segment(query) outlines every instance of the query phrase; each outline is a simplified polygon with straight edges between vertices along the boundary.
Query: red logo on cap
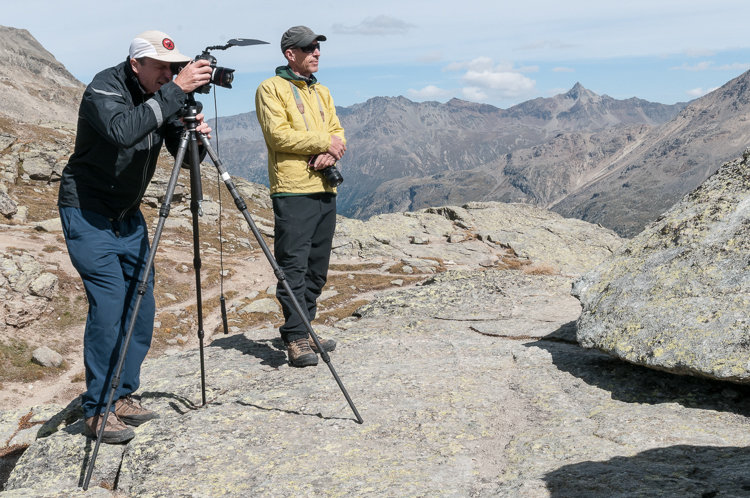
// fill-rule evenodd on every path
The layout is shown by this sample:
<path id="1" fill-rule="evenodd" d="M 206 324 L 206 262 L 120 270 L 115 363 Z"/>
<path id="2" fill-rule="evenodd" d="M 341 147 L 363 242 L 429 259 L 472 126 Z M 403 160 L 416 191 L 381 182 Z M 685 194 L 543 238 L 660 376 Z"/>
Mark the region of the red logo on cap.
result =
<path id="1" fill-rule="evenodd" d="M 175 46 L 172 40 L 168 38 L 164 38 L 166 39 L 163 39 L 162 44 L 167 50 L 172 50 L 176 47 Z"/>

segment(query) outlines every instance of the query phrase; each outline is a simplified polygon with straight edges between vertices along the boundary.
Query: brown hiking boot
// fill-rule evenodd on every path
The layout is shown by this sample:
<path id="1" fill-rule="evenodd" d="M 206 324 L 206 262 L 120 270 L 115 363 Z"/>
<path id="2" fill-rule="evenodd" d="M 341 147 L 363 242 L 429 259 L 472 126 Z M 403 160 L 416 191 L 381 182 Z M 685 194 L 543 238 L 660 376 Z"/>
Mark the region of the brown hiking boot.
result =
<path id="1" fill-rule="evenodd" d="M 321 345 L 326 352 L 330 352 L 335 350 L 337 344 L 335 340 L 329 339 L 324 339 L 320 336 L 316 334 Z M 314 340 L 310 336 L 308 340 L 310 348 L 312 349 L 312 351 L 319 354 L 320 352 L 317 347 Z"/>
<path id="2" fill-rule="evenodd" d="M 115 413 L 110 413 L 107 419 L 105 428 L 102 437 L 102 443 L 115 444 L 127 442 L 135 437 L 134 431 L 120 420 Z M 103 419 L 103 415 L 97 415 L 85 419 L 84 426 L 84 434 L 88 437 L 96 439 L 101 426 L 101 422 Z"/>
<path id="3" fill-rule="evenodd" d="M 150 420 L 159 418 L 158 414 L 141 406 L 140 402 L 129 395 L 116 401 L 115 406 L 115 413 L 121 421 L 128 425 L 134 426 L 138 426 Z"/>
<path id="4" fill-rule="evenodd" d="M 291 342 L 286 343 L 289 361 L 293 366 L 298 367 L 315 366 L 318 362 L 318 358 L 317 356 L 310 347 L 309 342 L 307 338 L 301 338 Z"/>

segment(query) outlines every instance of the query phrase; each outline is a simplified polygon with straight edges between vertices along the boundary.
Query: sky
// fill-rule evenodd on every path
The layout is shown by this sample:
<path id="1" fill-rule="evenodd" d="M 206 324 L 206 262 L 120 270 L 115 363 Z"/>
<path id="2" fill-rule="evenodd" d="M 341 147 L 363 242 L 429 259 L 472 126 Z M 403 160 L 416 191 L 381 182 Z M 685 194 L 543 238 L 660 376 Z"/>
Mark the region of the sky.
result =
<path id="1" fill-rule="evenodd" d="M 750 7 L 749 0 L 567 0 L 488 1 L 462 0 L 347 2 L 320 0 L 308 3 L 231 0 L 163 2 L 132 0 L 124 2 L 5 0 L 0 16 L 0 25 L 26 29 L 78 79 L 87 84 L 97 72 L 125 60 L 130 41 L 142 31 L 154 29 L 169 33 L 182 53 L 196 57 L 206 46 L 223 45 L 231 38 L 252 38 L 268 41 L 269 45 L 233 47 L 225 51 L 212 51 L 220 66 L 236 69 L 233 89 L 217 88 L 214 96 L 201 95 L 208 116 L 225 116 L 254 111 L 254 92 L 260 82 L 273 75 L 276 66 L 285 64 L 279 45 L 281 34 L 291 26 L 302 24 L 325 36 L 317 79 L 330 88 L 337 106 L 349 106 L 377 96 L 403 96 L 414 101 L 446 101 L 455 98 L 507 108 L 523 101 L 564 93 L 578 82 L 595 93 L 619 99 L 634 97 L 666 104 L 690 101 L 717 88 L 750 69 L 750 37 L 746 36 Z"/>

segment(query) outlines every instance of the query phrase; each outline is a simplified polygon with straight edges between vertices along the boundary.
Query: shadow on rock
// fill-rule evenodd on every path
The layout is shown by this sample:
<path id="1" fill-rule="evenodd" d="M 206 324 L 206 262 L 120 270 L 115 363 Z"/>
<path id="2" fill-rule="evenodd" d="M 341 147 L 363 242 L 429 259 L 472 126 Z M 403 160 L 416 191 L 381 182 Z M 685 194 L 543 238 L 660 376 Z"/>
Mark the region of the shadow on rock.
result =
<path id="1" fill-rule="evenodd" d="M 85 480 L 86 471 L 87 472 L 93 449 L 93 445 L 96 441 L 90 438 L 86 437 L 86 442 L 84 448 L 84 458 L 81 460 L 79 476 L 78 487 L 82 487 Z"/>
<path id="2" fill-rule="evenodd" d="M 277 368 L 287 363 L 287 359 L 285 351 L 285 347 L 281 338 L 275 338 L 271 340 L 255 341 L 249 339 L 242 334 L 233 335 L 216 339 L 211 343 L 210 347 L 219 347 L 223 349 L 234 349 L 246 354 L 254 356 L 262 360 L 260 365 L 266 365 L 273 368 Z"/>
<path id="3" fill-rule="evenodd" d="M 678 445 L 669 447 L 648 450 L 629 457 L 615 457 L 606 461 L 595 462 L 589 461 L 563 466 L 543 477 L 552 498 L 571 498 L 601 497 L 613 498 L 637 496 L 642 497 L 696 497 L 709 498 L 727 496 L 750 496 L 750 477 L 747 472 L 750 462 L 750 449 L 739 447 L 717 447 Z"/>
<path id="4" fill-rule="evenodd" d="M 42 424 L 37 434 L 37 438 L 41 438 L 49 436 L 60 430 L 65 428 L 84 418 L 81 404 L 82 400 L 80 394 L 64 408 Z"/>
<path id="5" fill-rule="evenodd" d="M 538 341 L 523 343 L 528 347 L 534 346 L 546 350 L 551 354 L 553 362 L 558 369 L 576 376 L 588 384 L 610 392 L 612 399 L 632 403 L 658 404 L 663 403 L 677 403 L 685 407 L 730 412 L 745 416 L 750 416 L 750 386 L 659 371 L 623 361 L 596 350 L 582 348 L 576 344 L 571 344 L 570 337 L 575 337 L 571 333 L 570 324 L 566 324 Z"/>
<path id="6" fill-rule="evenodd" d="M 242 406 L 247 407 L 251 407 L 259 410 L 266 411 L 276 411 L 285 413 L 293 415 L 299 415 L 318 418 L 325 420 L 351 420 L 350 418 L 342 417 L 327 417 L 323 416 L 321 412 L 315 413 L 306 413 L 299 411 L 276 408 L 265 407 L 251 403 L 247 403 L 240 401 L 235 402 Z"/>
<path id="7" fill-rule="evenodd" d="M 190 410 L 195 410 L 201 407 L 194 403 L 189 399 L 171 392 L 149 391 L 140 394 L 140 399 L 143 400 L 148 398 L 157 399 L 170 399 L 175 400 L 181 404 L 182 408 L 179 405 L 173 401 L 169 401 L 168 404 L 174 411 L 180 415 L 183 415 Z"/>

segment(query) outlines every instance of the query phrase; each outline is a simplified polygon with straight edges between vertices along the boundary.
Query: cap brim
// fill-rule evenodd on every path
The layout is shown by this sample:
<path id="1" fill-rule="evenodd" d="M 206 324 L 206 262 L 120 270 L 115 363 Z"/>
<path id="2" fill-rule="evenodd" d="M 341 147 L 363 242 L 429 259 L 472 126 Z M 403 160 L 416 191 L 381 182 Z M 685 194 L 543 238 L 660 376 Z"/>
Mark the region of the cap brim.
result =
<path id="1" fill-rule="evenodd" d="M 179 53 L 171 53 L 164 55 L 147 55 L 146 57 L 154 59 L 160 61 L 174 63 L 179 63 L 188 62 L 192 60 L 191 58 Z"/>
<path id="2" fill-rule="evenodd" d="M 298 47 L 302 47 L 310 45 L 313 41 L 326 41 L 327 39 L 324 35 L 320 35 L 312 34 L 307 37 L 303 38 L 301 42 L 297 44 Z"/>

